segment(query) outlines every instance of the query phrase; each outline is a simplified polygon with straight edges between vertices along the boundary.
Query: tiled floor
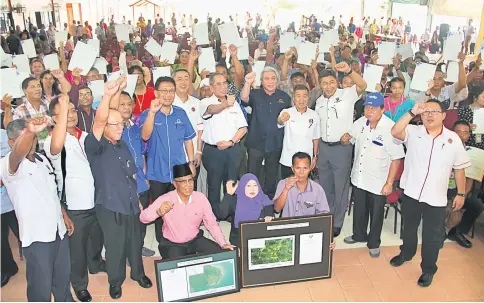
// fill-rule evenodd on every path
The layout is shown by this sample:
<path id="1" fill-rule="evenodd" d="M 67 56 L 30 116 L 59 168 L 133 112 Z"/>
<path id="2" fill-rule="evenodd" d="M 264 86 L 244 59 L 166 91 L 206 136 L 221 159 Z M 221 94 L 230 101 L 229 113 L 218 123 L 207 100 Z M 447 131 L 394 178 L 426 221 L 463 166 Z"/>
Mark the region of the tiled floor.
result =
<path id="1" fill-rule="evenodd" d="M 382 236 L 382 253 L 379 259 L 370 258 L 366 247 L 350 248 L 342 242 L 344 236 L 351 234 L 351 217 L 348 217 L 342 236 L 337 238 L 337 248 L 334 253 L 332 278 L 330 279 L 247 289 L 242 289 L 240 293 L 212 298 L 206 301 L 230 302 L 235 301 L 263 301 L 296 302 L 319 301 L 380 301 L 384 302 L 397 301 L 484 301 L 484 222 L 477 224 L 475 237 L 472 241 L 474 245 L 472 249 L 464 249 L 453 243 L 446 243 L 440 253 L 438 262 L 439 270 L 435 276 L 433 284 L 428 288 L 419 288 L 416 283 L 420 273 L 420 245 L 416 258 L 399 268 L 394 268 L 387 262 L 398 253 L 399 236 L 393 234 L 393 219 L 390 215 L 386 220 Z M 25 261 L 18 260 L 18 251 L 15 238 L 11 237 L 12 248 L 20 268 L 19 273 L 10 280 L 9 284 L 1 289 L 1 301 L 26 301 Z M 158 300 L 155 286 L 147 290 L 141 288 L 133 281 L 128 278 L 123 285 L 123 296 L 119 301 L 153 302 Z M 90 275 L 89 290 L 93 297 L 93 301 L 113 301 L 108 294 L 107 274 Z M 146 274 L 155 282 L 153 261 L 160 257 L 144 258 Z M 153 227 L 150 227 L 145 244 L 156 250 Z M 224 233 L 228 234 L 228 224 L 222 223 Z M 126 275 L 129 277 L 129 267 Z"/>

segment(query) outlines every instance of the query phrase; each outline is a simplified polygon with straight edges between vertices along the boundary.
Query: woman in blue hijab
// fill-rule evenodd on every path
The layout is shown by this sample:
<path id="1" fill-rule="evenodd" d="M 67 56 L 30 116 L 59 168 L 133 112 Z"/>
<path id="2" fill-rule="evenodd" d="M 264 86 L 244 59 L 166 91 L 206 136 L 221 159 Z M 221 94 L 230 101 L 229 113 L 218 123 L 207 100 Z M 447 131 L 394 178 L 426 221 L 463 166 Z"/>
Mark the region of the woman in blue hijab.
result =
<path id="1" fill-rule="evenodd" d="M 230 243 L 236 246 L 240 246 L 240 239 L 239 228 L 240 222 L 253 221 L 263 219 L 267 222 L 270 222 L 274 216 L 273 201 L 268 198 L 268 196 L 263 193 L 259 181 L 255 175 L 249 173 L 242 176 L 239 182 L 229 181 L 227 183 L 227 192 L 218 207 L 217 212 L 220 219 L 226 219 L 231 216 L 232 218 L 230 237 Z"/>

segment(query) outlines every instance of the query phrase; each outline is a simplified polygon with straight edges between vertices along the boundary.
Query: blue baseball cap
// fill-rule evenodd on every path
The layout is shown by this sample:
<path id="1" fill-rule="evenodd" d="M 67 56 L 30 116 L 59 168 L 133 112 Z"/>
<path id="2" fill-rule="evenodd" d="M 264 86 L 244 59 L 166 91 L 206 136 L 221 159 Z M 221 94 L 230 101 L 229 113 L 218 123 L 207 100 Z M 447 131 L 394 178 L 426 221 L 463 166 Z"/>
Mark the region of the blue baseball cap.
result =
<path id="1" fill-rule="evenodd" d="M 365 101 L 363 105 L 365 106 L 380 107 L 383 105 L 384 105 L 384 98 L 382 94 L 378 92 L 375 92 L 367 94 Z"/>

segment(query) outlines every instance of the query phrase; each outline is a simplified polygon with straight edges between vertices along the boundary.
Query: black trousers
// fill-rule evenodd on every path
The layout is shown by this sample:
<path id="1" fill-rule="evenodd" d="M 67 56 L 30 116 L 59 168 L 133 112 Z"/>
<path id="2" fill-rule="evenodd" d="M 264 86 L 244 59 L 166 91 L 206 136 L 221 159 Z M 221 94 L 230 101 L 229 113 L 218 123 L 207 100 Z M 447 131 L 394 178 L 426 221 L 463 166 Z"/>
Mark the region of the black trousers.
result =
<path id="1" fill-rule="evenodd" d="M 294 175 L 294 171 L 293 173 L 292 168 L 281 164 L 281 175 L 282 179 L 284 179 L 288 178 L 293 175 Z"/>
<path id="2" fill-rule="evenodd" d="M 279 163 L 281 155 L 281 151 L 275 152 L 262 152 L 258 150 L 252 148 L 248 148 L 248 172 L 254 174 L 258 178 L 260 183 L 262 184 L 264 193 L 271 199 L 274 197 L 277 185 L 278 179 L 278 173 Z M 262 177 L 262 167 L 264 167 L 264 175 L 265 179 L 261 181 Z M 265 160 L 264 166 L 262 166 L 263 160 Z"/>
<path id="3" fill-rule="evenodd" d="M 469 197 L 465 199 L 465 202 L 463 207 L 465 210 L 461 222 L 454 228 L 459 232 L 463 234 L 468 234 L 471 229 L 473 225 L 482 212 L 483 212 L 484 206 L 483 202 L 477 197 L 473 196 L 474 197 Z"/>
<path id="4" fill-rule="evenodd" d="M 18 271 L 18 266 L 14 260 L 12 252 L 9 243 L 9 230 L 11 229 L 15 236 L 19 239 L 19 227 L 17 219 L 14 211 L 10 211 L 1 215 L 1 269 L 2 274 L 8 275 L 12 275 Z"/>
<path id="5" fill-rule="evenodd" d="M 71 272 L 71 282 L 74 290 L 78 291 L 87 289 L 88 285 L 88 268 L 90 272 L 99 272 L 101 268 L 102 262 L 101 254 L 104 241 L 103 234 L 96 215 L 95 208 L 88 210 L 67 210 L 68 214 L 72 221 L 75 227 L 75 231 L 70 238 L 69 244 L 70 248 Z"/>
<path id="6" fill-rule="evenodd" d="M 222 251 L 219 245 L 213 241 L 204 237 L 201 229 L 197 236 L 192 240 L 186 243 L 174 243 L 170 241 L 165 238 L 162 239 L 158 247 L 161 255 L 163 259 L 168 259 L 190 255 L 195 254 L 207 254 L 216 253 Z"/>
<path id="7" fill-rule="evenodd" d="M 51 302 L 51 292 L 56 302 L 73 302 L 73 298 L 70 289 L 70 280 L 71 266 L 69 250 L 69 238 L 66 233 L 61 241 L 58 233 L 54 242 L 35 242 L 23 249 L 26 262 L 27 292 L 27 297 L 29 302 Z"/>
<path id="8" fill-rule="evenodd" d="M 156 181 L 150 180 L 150 191 L 153 202 L 154 201 L 161 196 L 175 189 L 172 183 L 164 183 Z M 162 233 L 163 222 L 162 218 L 159 218 L 155 220 L 155 233 L 156 239 L 160 244 Z M 146 225 L 145 227 L 145 233 L 146 231 Z"/>
<path id="9" fill-rule="evenodd" d="M 139 215 L 125 215 L 108 210 L 101 205 L 96 205 L 95 210 L 102 230 L 104 235 L 104 239 L 106 262 L 106 266 L 109 284 L 115 286 L 121 286 L 126 277 L 126 257 L 131 267 L 131 279 L 138 281 L 145 275 L 141 254 L 143 242 L 141 238 L 141 223 L 139 219 Z"/>
<path id="10" fill-rule="evenodd" d="M 401 253 L 405 260 L 411 260 L 416 253 L 418 240 L 417 234 L 421 219 L 423 224 L 422 235 L 422 249 L 421 254 L 422 260 L 421 265 L 422 273 L 435 274 L 437 270 L 437 261 L 439 252 L 445 238 L 445 207 L 433 207 L 426 203 L 420 202 L 405 195 L 402 195 L 402 215 L 404 228 L 403 233 L 403 243 L 400 247 Z"/>
<path id="11" fill-rule="evenodd" d="M 381 242 L 380 237 L 381 235 L 384 217 L 384 207 L 386 203 L 386 196 L 376 195 L 355 186 L 353 186 L 354 207 L 353 220 L 353 238 L 355 241 L 362 242 L 367 241 L 367 248 L 372 249 L 379 248 Z M 370 220 L 370 232 L 367 233 L 369 218 Z"/>
<path id="12" fill-rule="evenodd" d="M 226 193 L 226 182 L 229 180 L 238 180 L 240 161 L 240 146 L 237 144 L 230 148 L 224 150 L 220 150 L 215 146 L 204 144 L 202 159 L 204 166 L 207 171 L 207 176 L 208 198 L 215 216 L 218 218 L 218 215 L 216 211 L 221 200 L 221 188 L 223 185 L 223 192 Z"/>

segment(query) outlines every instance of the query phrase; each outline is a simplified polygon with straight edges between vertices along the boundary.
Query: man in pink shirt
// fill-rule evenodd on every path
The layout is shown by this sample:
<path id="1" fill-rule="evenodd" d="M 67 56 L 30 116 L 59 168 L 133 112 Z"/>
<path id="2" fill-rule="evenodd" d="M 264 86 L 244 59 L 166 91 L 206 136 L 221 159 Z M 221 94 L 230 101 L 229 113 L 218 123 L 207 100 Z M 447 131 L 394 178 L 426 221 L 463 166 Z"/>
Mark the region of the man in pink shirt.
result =
<path id="1" fill-rule="evenodd" d="M 158 198 L 146 209 L 141 212 L 140 217 L 141 222 L 146 224 L 152 222 L 160 217 L 163 219 L 162 236 L 158 247 L 160 254 L 163 258 L 167 259 L 199 253 L 215 253 L 225 249 L 233 250 L 236 247 L 227 242 L 220 227 L 217 222 L 212 210 L 210 203 L 204 194 L 199 192 L 194 192 L 194 179 L 188 163 L 180 165 L 175 165 L 173 168 L 174 186 L 176 190 L 166 193 Z M 203 236 L 203 231 L 199 229 L 202 222 L 216 242 L 208 239 Z"/>

